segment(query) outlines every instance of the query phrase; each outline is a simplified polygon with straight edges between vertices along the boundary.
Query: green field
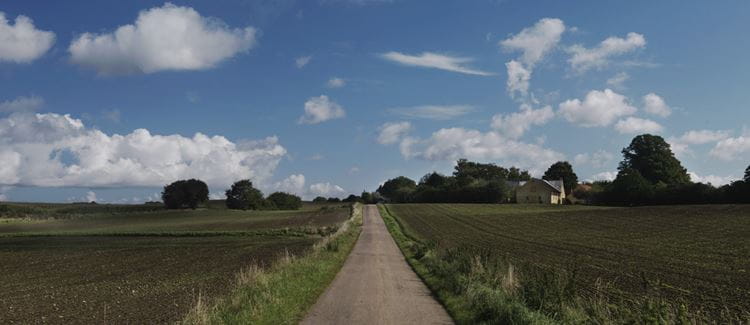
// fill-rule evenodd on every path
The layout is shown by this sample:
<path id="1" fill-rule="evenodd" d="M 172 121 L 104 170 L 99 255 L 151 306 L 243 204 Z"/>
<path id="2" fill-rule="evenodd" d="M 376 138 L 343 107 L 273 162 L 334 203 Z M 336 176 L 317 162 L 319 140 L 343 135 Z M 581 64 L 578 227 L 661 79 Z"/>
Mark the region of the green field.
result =
<path id="1" fill-rule="evenodd" d="M 463 260 L 467 265 L 453 265 L 459 273 L 472 274 L 472 257 L 497 269 L 498 274 L 507 273 L 508 265 L 514 265 L 512 276 L 521 287 L 512 284 L 513 298 L 553 319 L 566 321 L 565 313 L 577 314 L 571 319 L 613 319 L 617 322 L 641 317 L 639 321 L 660 313 L 677 317 L 684 313 L 686 318 L 722 320 L 748 319 L 750 307 L 750 206 L 734 205 L 615 208 L 572 206 L 476 205 L 446 204 L 398 204 L 387 206 L 387 210 L 396 218 L 406 234 L 421 245 L 412 245 L 411 254 L 418 263 L 424 254 L 429 257 L 435 254 L 448 263 Z M 426 274 L 444 282 L 439 268 L 449 266 L 429 263 L 426 258 L 424 263 Z M 595 305 L 600 310 L 586 310 Z M 457 288 L 453 294 L 463 294 Z"/>
<path id="2" fill-rule="evenodd" d="M 350 207 L 346 205 L 306 205 L 300 211 L 234 211 L 218 208 L 175 211 L 168 211 L 156 206 L 74 205 L 42 204 L 3 204 L 0 208 L 0 270 L 3 277 L 0 287 L 0 323 L 159 323 L 180 321 L 194 305 L 199 295 L 205 299 L 226 295 L 236 288 L 236 273 L 248 265 L 268 266 L 285 254 L 304 255 L 320 239 L 335 231 L 350 215 Z"/>

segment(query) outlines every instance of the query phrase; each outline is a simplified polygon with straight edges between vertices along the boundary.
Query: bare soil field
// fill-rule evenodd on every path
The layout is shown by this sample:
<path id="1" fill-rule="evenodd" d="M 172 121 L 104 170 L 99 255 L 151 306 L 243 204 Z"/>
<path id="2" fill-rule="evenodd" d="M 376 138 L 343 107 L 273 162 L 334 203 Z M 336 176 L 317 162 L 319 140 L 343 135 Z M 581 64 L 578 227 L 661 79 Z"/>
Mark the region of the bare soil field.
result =
<path id="1" fill-rule="evenodd" d="M 562 270 L 571 276 L 580 294 L 593 296 L 603 294 L 615 299 L 632 300 L 644 297 L 656 297 L 687 304 L 691 310 L 717 315 L 723 313 L 747 316 L 750 309 L 750 205 L 672 206 L 630 208 L 614 208 L 571 206 L 478 205 L 447 204 L 397 204 L 386 206 L 412 236 L 443 249 L 458 249 L 464 253 L 499 257 L 517 266 L 520 274 Z"/>
<path id="2" fill-rule="evenodd" d="M 145 211 L 106 213 L 80 213 L 68 219 L 50 217 L 0 218 L 0 273 L 3 279 L 0 284 L 0 324 L 50 323 L 81 324 L 96 323 L 167 323 L 181 320 L 200 295 L 210 298 L 228 293 L 236 281 L 235 273 L 254 262 L 265 266 L 287 253 L 297 255 L 304 253 L 322 237 L 315 232 L 284 232 L 288 228 L 334 229 L 349 216 L 349 207 L 339 205 L 335 207 L 307 206 L 301 211 L 236 211 L 209 209 L 190 211 Z"/>

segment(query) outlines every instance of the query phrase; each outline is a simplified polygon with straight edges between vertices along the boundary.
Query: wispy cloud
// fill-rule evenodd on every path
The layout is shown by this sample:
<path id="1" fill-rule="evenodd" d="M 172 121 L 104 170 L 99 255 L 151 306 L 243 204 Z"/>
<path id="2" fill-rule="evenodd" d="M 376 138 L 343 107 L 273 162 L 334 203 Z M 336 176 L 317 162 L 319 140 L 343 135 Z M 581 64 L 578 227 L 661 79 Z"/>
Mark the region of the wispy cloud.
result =
<path id="1" fill-rule="evenodd" d="M 437 120 L 448 120 L 456 118 L 469 113 L 475 111 L 475 107 L 468 105 L 425 105 L 420 106 L 397 108 L 390 108 L 388 112 L 408 118 L 413 118 Z"/>
<path id="2" fill-rule="evenodd" d="M 465 64 L 473 61 L 473 58 L 461 57 L 457 57 L 429 52 L 424 52 L 419 55 L 410 55 L 398 52 L 392 51 L 381 55 L 381 57 L 387 60 L 409 66 L 438 69 L 448 71 L 472 75 L 487 76 L 491 76 L 495 74 L 489 72 L 478 70 L 465 66 Z"/>

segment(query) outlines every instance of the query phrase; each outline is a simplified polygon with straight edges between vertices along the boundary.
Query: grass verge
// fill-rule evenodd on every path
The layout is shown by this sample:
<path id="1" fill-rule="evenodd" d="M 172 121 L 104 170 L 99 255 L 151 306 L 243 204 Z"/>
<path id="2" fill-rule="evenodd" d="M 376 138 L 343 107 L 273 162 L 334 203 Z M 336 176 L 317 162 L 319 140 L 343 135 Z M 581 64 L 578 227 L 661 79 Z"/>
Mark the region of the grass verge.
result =
<path id="1" fill-rule="evenodd" d="M 265 268 L 261 265 L 251 264 L 236 274 L 236 287 L 229 295 L 210 302 L 200 297 L 182 322 L 184 324 L 296 324 L 303 318 L 306 312 L 316 301 L 338 272 L 358 239 L 362 224 L 362 205 L 356 204 L 352 209 L 351 218 L 342 224 L 336 233 L 326 237 L 316 244 L 308 254 L 298 257 L 284 254 L 270 267 Z"/>

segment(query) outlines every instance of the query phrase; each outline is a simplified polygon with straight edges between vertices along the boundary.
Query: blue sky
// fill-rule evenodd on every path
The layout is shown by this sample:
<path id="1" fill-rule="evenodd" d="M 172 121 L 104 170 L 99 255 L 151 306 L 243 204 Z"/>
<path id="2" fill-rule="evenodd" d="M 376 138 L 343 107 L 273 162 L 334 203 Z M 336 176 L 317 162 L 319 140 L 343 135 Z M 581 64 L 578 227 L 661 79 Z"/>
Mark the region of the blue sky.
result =
<path id="1" fill-rule="evenodd" d="M 619 151 L 638 133 L 656 133 L 667 139 L 695 180 L 722 184 L 738 178 L 750 162 L 750 91 L 750 65 L 746 58 L 750 45 L 750 3 L 743 1 L 706 2 L 692 1 L 489 1 L 345 0 L 289 1 L 77 1 L 73 3 L 5 1 L 0 7 L 0 181 L 0 199 L 18 201 L 69 201 L 136 202 L 155 198 L 164 184 L 177 178 L 201 177 L 219 196 L 231 181 L 249 177 L 266 192 L 285 190 L 305 196 L 339 196 L 374 189 L 385 179 L 400 175 L 417 178 L 432 169 L 449 174 L 457 157 L 528 169 L 538 176 L 555 160 L 571 160 L 580 179 L 611 179 L 621 158 Z"/>

